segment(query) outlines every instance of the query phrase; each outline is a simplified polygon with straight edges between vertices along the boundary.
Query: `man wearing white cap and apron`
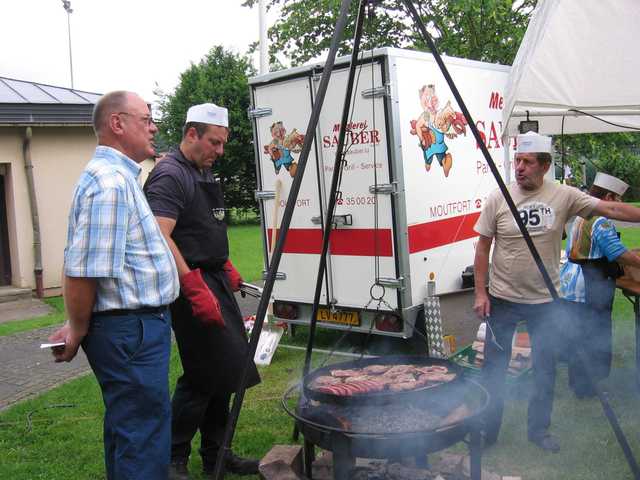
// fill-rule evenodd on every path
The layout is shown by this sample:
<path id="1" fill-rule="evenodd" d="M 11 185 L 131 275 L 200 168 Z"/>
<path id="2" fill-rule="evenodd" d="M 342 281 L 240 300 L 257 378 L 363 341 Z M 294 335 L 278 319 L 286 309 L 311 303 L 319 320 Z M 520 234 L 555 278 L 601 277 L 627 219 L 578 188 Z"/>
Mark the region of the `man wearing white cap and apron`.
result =
<path id="1" fill-rule="evenodd" d="M 570 308 L 573 313 L 575 342 L 570 345 L 569 366 L 569 383 L 578 398 L 595 396 L 595 392 L 587 378 L 582 366 L 577 360 L 575 349 L 582 346 L 589 362 L 586 366 L 592 379 L 596 381 L 606 378 L 610 371 L 612 355 L 612 321 L 611 316 L 616 285 L 614 280 L 623 273 L 619 264 L 626 265 L 640 266 L 640 256 L 630 251 L 621 243 L 614 224 L 605 217 L 598 216 L 587 219 L 576 219 L 568 230 L 568 236 L 566 246 L 567 261 L 561 268 L 561 297 L 571 302 Z M 604 200 L 619 202 L 629 186 L 625 182 L 613 176 L 598 172 L 589 193 L 593 197 Z"/>
<path id="2" fill-rule="evenodd" d="M 503 415 L 506 373 L 511 355 L 511 342 L 517 323 L 525 321 L 531 338 L 534 383 L 528 409 L 528 439 L 545 451 L 558 452 L 560 447 L 557 441 L 548 431 L 552 412 L 555 378 L 555 343 L 560 331 L 558 324 L 566 319 L 561 307 L 555 303 L 534 262 L 522 235 L 500 191 L 496 190 L 490 194 L 474 228 L 479 234 L 475 258 L 475 298 L 474 309 L 479 316 L 486 320 L 495 337 L 495 342 L 485 342 L 485 360 L 481 380 L 490 393 L 490 402 L 484 421 L 484 445 L 494 444 L 498 437 Z M 559 290 L 559 263 L 563 228 L 568 219 L 574 216 L 587 217 L 593 214 L 628 221 L 640 222 L 640 209 L 625 204 L 597 199 L 573 187 L 557 184 L 544 178 L 551 165 L 551 138 L 531 132 L 517 136 L 518 145 L 514 163 L 516 182 L 508 186 L 509 192 L 555 286 Z M 492 243 L 491 269 L 488 292 L 486 287 Z"/>
<path id="3" fill-rule="evenodd" d="M 242 279 L 230 260 L 222 191 L 210 168 L 223 153 L 229 134 L 227 109 L 211 104 L 192 106 L 188 111 L 181 144 L 160 161 L 149 175 L 144 188 L 150 206 L 174 256 L 180 279 L 181 294 L 171 306 L 172 322 L 184 371 L 178 380 L 172 402 L 172 461 L 170 479 L 188 479 L 187 465 L 193 437 L 199 429 L 201 435 L 201 455 L 205 473 L 213 472 L 228 416 L 231 393 L 236 391 L 248 351 L 248 344 L 241 313 L 233 293 L 239 290 Z M 238 457 L 229 451 L 225 458 L 225 471 L 238 474 L 258 474 L 258 461 Z M 248 388 L 260 382 L 257 370 L 253 364 L 247 379 Z"/>

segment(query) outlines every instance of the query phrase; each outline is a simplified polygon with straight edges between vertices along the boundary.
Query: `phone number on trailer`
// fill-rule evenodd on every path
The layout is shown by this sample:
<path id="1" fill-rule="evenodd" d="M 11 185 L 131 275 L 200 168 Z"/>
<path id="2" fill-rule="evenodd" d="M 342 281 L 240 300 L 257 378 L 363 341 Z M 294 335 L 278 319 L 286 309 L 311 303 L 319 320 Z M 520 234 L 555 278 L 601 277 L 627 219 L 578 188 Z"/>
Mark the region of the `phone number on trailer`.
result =
<path id="1" fill-rule="evenodd" d="M 345 205 L 349 206 L 358 205 L 373 205 L 377 202 L 375 196 L 349 196 L 340 198 L 336 201 L 338 205 Z"/>

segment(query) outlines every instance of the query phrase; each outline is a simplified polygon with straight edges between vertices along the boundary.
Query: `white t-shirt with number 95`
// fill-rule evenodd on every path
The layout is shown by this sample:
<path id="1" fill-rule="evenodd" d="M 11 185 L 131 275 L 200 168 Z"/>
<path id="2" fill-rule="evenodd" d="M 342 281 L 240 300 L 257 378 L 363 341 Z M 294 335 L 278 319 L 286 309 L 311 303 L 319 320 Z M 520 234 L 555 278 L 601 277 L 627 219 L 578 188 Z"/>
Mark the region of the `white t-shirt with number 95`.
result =
<path id="1" fill-rule="evenodd" d="M 493 296 L 517 303 L 533 304 L 550 302 L 552 298 L 534 261 L 532 256 L 500 190 L 495 190 L 489 196 L 474 228 L 479 234 L 494 239 L 489 286 L 489 293 Z M 576 215 L 584 217 L 589 216 L 599 200 L 573 187 L 557 184 L 545 179 L 543 184 L 539 189 L 532 191 L 521 189 L 515 182 L 507 187 L 518 210 L 519 214 L 529 233 L 557 290 L 559 290 L 559 268 L 562 234 L 564 226 L 568 219 Z"/>

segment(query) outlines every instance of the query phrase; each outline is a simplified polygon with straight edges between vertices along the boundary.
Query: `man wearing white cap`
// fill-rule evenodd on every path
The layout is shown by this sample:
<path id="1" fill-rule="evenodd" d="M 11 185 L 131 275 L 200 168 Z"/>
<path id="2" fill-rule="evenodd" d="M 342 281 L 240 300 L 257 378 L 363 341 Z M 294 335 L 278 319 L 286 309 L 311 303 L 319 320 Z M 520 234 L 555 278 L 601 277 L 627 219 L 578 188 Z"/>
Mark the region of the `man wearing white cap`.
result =
<path id="1" fill-rule="evenodd" d="M 581 364 L 576 361 L 575 349 L 582 345 L 588 361 L 586 367 L 592 380 L 598 381 L 607 377 L 610 371 L 612 355 L 612 321 L 611 316 L 616 285 L 615 280 L 622 272 L 619 264 L 640 267 L 640 256 L 630 251 L 621 243 L 614 224 L 605 217 L 599 216 L 587 219 L 577 218 L 568 230 L 566 252 L 568 261 L 561 268 L 561 296 L 570 302 L 569 307 L 573 314 L 576 341 L 570 345 L 569 364 L 569 383 L 578 398 L 595 396 L 594 391 Z M 589 193 L 596 198 L 608 201 L 620 201 L 629 186 L 617 177 L 598 172 Z"/>
<path id="2" fill-rule="evenodd" d="M 496 189 L 487 199 L 480 217 L 474 228 L 479 235 L 475 258 L 475 297 L 474 310 L 492 329 L 496 342 L 485 342 L 483 381 L 491 396 L 485 419 L 485 444 L 492 444 L 497 440 L 503 415 L 505 378 L 511 354 L 511 342 L 517 323 L 525 321 L 531 338 L 534 384 L 528 410 L 528 439 L 546 451 L 559 452 L 559 444 L 548 432 L 552 411 L 555 379 L 554 339 L 558 336 L 558 324 L 563 318 L 534 262 L 522 235 L 500 191 Z M 572 187 L 545 180 L 544 176 L 551 166 L 551 138 L 531 132 L 517 136 L 518 145 L 514 163 L 516 182 L 509 185 L 508 190 L 555 286 L 559 290 L 559 261 L 563 228 L 567 220 L 574 216 L 587 217 L 593 214 L 621 220 L 640 222 L 640 210 L 630 205 L 597 199 Z M 488 292 L 486 288 L 490 253 L 493 243 L 492 264 Z"/>
<path id="3" fill-rule="evenodd" d="M 188 479 L 187 465 L 194 435 L 199 429 L 201 436 L 200 453 L 205 474 L 213 472 L 228 416 L 231 393 L 236 391 L 248 350 L 248 344 L 241 313 L 233 293 L 239 290 L 242 278 L 230 261 L 223 196 L 219 182 L 214 178 L 211 167 L 223 154 L 229 133 L 227 109 L 210 103 L 193 106 L 188 110 L 181 143 L 157 164 L 150 174 L 144 188 L 150 206 L 174 256 L 180 279 L 181 294 L 171 306 L 172 321 L 184 372 L 178 380 L 172 402 L 172 435 L 170 479 Z M 258 461 L 239 457 L 229 452 L 225 459 L 225 468 L 229 473 L 244 474 L 258 473 Z M 260 380 L 254 364 L 248 376 L 248 386 L 255 386 Z"/>

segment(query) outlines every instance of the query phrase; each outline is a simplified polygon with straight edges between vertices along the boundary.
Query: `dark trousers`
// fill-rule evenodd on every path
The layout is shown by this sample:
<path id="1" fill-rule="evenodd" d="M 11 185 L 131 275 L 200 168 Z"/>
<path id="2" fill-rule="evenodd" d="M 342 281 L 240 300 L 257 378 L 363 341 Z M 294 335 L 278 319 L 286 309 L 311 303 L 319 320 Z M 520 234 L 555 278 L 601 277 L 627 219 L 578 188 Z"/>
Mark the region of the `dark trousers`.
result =
<path id="1" fill-rule="evenodd" d="M 561 334 L 562 329 L 560 325 L 567 321 L 563 305 L 559 302 L 540 304 L 520 304 L 491 297 L 491 314 L 488 321 L 502 350 L 488 340 L 490 335 L 487 329 L 482 374 L 482 382 L 490 396 L 490 402 L 484 419 L 485 431 L 488 440 L 495 441 L 498 437 L 503 415 L 507 369 L 512 352 L 512 339 L 518 322 L 525 322 L 531 339 L 533 374 L 533 386 L 528 407 L 528 437 L 537 437 L 544 434 L 550 425 L 554 394 L 557 339 Z"/>
<path id="2" fill-rule="evenodd" d="M 569 362 L 569 384 L 577 395 L 594 395 L 590 385 L 584 368 L 587 368 L 592 379 L 597 382 L 607 377 L 610 372 L 612 357 L 612 321 L 611 316 L 615 291 L 615 280 L 607 276 L 601 267 L 585 264 L 582 268 L 585 285 L 585 303 L 576 303 L 571 306 L 575 314 L 575 330 L 576 342 L 571 344 L 572 351 Z M 578 345 L 582 346 L 587 362 L 585 366 L 578 364 L 575 349 Z"/>
<path id="3" fill-rule="evenodd" d="M 167 478 L 170 455 L 170 403 L 168 379 L 171 335 L 170 324 L 170 314 L 168 310 L 163 313 L 150 313 L 92 317 L 89 332 L 81 344 L 100 385 L 105 406 L 104 427 L 104 446 L 107 480 L 162 480 Z"/>
<path id="4" fill-rule="evenodd" d="M 172 402 L 172 436 L 171 455 L 172 461 L 186 462 L 191 452 L 191 442 L 196 432 L 200 429 L 201 439 L 201 445 L 199 451 L 202 458 L 204 470 L 208 470 L 214 467 L 219 448 L 222 443 L 226 424 L 229 414 L 229 408 L 231 393 L 219 393 L 205 392 L 194 387 L 183 375 L 178 379 Z"/>

